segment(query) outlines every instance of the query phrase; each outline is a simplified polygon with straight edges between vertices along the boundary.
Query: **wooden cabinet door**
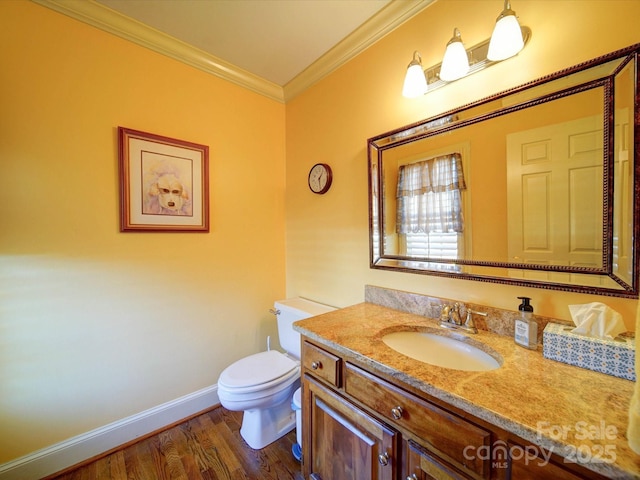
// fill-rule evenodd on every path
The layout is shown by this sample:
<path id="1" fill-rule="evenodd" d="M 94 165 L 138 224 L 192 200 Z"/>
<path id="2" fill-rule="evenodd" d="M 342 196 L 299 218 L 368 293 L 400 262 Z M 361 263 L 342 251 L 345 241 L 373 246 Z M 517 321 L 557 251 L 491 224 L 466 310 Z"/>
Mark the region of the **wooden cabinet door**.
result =
<path id="1" fill-rule="evenodd" d="M 303 382 L 303 470 L 305 477 L 320 480 L 393 480 L 397 479 L 398 461 L 398 445 L 399 435 L 387 426 L 327 388 L 322 385 L 306 373 Z"/>

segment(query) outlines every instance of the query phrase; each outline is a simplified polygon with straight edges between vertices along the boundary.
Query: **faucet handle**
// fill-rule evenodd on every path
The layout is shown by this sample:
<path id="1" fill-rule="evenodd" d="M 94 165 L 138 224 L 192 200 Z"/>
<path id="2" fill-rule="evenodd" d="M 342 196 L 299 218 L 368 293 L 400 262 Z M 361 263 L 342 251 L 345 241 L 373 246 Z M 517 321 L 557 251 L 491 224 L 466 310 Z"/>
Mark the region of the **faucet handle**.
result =
<path id="1" fill-rule="evenodd" d="M 450 321 L 450 317 L 451 305 L 447 304 L 442 307 L 442 308 L 440 316 L 440 320 L 443 322 L 448 322 Z"/>
<path id="2" fill-rule="evenodd" d="M 472 315 L 475 314 L 480 315 L 486 317 L 488 314 L 485 312 L 476 311 L 469 308 L 467 308 L 466 319 L 464 325 L 465 329 L 470 332 L 477 333 L 477 328 L 473 319 Z"/>
<path id="3" fill-rule="evenodd" d="M 467 310 L 467 318 L 471 317 L 472 314 L 474 314 L 486 317 L 489 315 L 485 312 L 476 311 L 469 308 Z"/>

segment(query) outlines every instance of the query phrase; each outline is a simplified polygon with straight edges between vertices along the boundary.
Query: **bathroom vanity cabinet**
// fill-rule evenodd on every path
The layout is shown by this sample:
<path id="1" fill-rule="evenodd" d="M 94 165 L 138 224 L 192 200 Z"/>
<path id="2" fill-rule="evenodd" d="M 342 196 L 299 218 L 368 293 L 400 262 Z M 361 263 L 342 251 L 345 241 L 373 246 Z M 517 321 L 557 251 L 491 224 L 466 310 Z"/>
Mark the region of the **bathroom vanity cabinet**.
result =
<path id="1" fill-rule="evenodd" d="M 553 455 L 549 463 L 534 455 L 542 449 L 516 436 L 412 387 L 359 361 L 303 335 L 302 343 L 303 415 L 303 473 L 307 479 L 348 480 L 503 479 L 560 479 L 605 478 L 576 464 L 563 464 L 563 459 Z"/>

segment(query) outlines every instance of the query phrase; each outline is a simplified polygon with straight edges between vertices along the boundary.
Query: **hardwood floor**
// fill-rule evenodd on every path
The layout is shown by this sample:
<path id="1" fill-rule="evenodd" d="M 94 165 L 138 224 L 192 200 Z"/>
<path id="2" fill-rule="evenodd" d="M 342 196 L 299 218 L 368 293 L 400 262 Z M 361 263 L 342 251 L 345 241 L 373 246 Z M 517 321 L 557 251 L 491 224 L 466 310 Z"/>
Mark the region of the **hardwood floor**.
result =
<path id="1" fill-rule="evenodd" d="M 296 441 L 295 430 L 260 451 L 252 450 L 244 441 L 239 433 L 243 412 L 231 412 L 220 406 L 169 429 L 130 445 L 76 469 L 52 476 L 47 480 L 84 480 L 101 479 L 124 480 L 153 480 L 176 479 L 184 480 L 241 479 L 303 480 L 300 464 L 292 455 L 291 448 Z"/>

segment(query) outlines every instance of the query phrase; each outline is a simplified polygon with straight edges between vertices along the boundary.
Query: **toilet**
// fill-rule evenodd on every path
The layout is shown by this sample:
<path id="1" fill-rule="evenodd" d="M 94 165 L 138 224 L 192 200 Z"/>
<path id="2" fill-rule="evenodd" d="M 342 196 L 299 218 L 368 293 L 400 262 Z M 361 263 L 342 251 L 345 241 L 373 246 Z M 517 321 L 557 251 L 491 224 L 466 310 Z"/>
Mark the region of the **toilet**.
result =
<path id="1" fill-rule="evenodd" d="M 296 425 L 296 416 L 291 404 L 294 393 L 300 386 L 300 334 L 293 330 L 293 322 L 335 310 L 335 308 L 301 298 L 292 298 L 274 302 L 280 344 L 286 353 L 275 350 L 269 350 L 248 356 L 235 362 L 223 370 L 218 380 L 218 396 L 223 407 L 232 411 L 244 411 L 240 434 L 250 447 L 257 450 L 263 448 L 294 429 Z"/>

